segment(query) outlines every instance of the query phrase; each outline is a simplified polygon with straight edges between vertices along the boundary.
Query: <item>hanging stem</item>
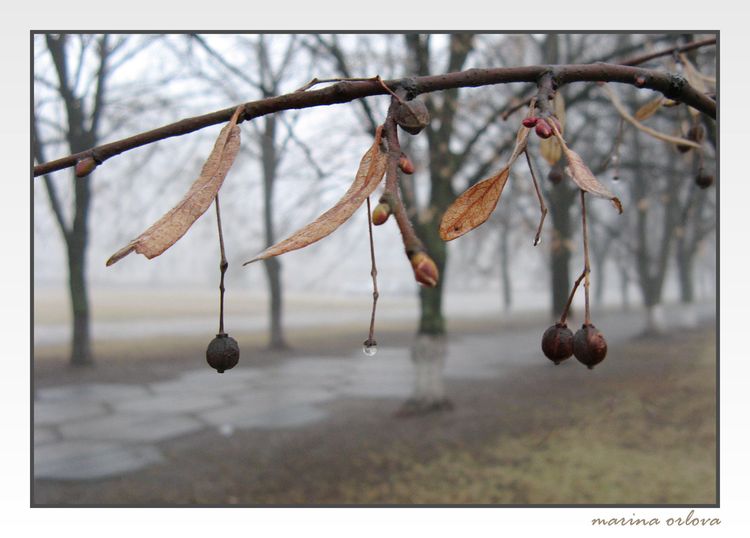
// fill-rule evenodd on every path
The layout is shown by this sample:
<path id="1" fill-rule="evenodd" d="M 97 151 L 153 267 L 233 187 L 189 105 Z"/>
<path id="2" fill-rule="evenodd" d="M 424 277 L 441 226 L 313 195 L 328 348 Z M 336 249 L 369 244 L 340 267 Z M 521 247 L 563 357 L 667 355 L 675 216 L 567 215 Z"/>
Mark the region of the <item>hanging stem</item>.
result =
<path id="1" fill-rule="evenodd" d="M 585 319 L 584 324 L 590 324 L 590 303 L 589 298 L 590 276 L 589 246 L 588 241 L 587 223 L 585 199 L 585 191 L 581 190 L 580 193 L 581 198 L 582 214 L 583 239 L 584 251 L 584 274 L 585 278 L 584 282 L 585 300 Z"/>
<path id="2" fill-rule="evenodd" d="M 544 222 L 548 211 L 545 205 L 538 182 L 535 175 L 527 149 L 524 149 L 524 153 L 531 175 L 536 194 L 540 205 L 541 216 L 535 237 L 533 246 L 537 246 L 539 244 Z"/>
<path id="3" fill-rule="evenodd" d="M 368 195 L 367 200 L 367 214 L 371 260 L 371 273 L 373 284 L 373 301 L 371 318 L 368 338 L 365 345 L 375 345 L 374 334 L 374 327 L 375 323 L 376 307 L 379 296 L 377 284 L 377 272 L 375 256 L 372 224 L 370 198 Z"/>
<path id="4" fill-rule="evenodd" d="M 585 270 L 578 278 L 575 282 L 570 294 L 567 302 L 561 316 L 559 324 L 565 324 L 566 322 L 569 311 L 572 301 L 579 286 L 585 275 Z"/>
<path id="5" fill-rule="evenodd" d="M 220 270 L 221 274 L 219 290 L 220 290 L 220 304 L 219 327 L 219 334 L 224 334 L 224 295 L 225 291 L 224 280 L 226 271 L 228 267 L 228 263 L 226 259 L 221 220 L 219 197 L 217 192 L 215 200 L 219 240 L 221 257 L 220 264 Z"/>

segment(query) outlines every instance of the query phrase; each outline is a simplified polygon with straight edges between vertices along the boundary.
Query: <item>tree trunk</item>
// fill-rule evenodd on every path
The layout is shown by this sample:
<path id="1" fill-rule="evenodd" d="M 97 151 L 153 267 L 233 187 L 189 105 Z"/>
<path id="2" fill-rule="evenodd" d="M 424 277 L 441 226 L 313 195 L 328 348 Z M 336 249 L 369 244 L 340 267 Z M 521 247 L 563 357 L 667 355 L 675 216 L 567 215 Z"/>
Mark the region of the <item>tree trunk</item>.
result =
<path id="1" fill-rule="evenodd" d="M 272 246 L 275 242 L 274 213 L 273 197 L 278 163 L 276 143 L 276 126 L 277 118 L 273 115 L 265 117 L 265 129 L 263 134 L 261 146 L 263 173 L 263 195 L 264 231 L 266 247 Z M 269 349 L 283 349 L 287 347 L 284 335 L 282 321 L 283 293 L 282 295 L 281 262 L 276 257 L 264 260 L 264 267 L 268 281 L 269 301 Z"/>
<path id="2" fill-rule="evenodd" d="M 572 235 L 570 209 L 576 194 L 576 190 L 568 187 L 564 181 L 548 189 L 549 203 L 549 209 L 553 226 L 553 238 L 550 248 L 550 266 L 552 298 L 551 310 L 552 318 L 558 318 L 566 305 L 574 279 L 571 278 L 569 269 L 571 254 L 569 245 Z"/>
<path id="3" fill-rule="evenodd" d="M 71 237 L 67 251 L 68 255 L 69 288 L 73 319 L 73 330 L 70 362 L 71 366 L 87 366 L 93 364 L 90 342 L 90 319 L 88 295 L 86 280 L 86 270 L 85 263 L 86 241 L 80 235 Z"/>
<path id="4" fill-rule="evenodd" d="M 413 396 L 403 404 L 397 412 L 397 416 L 406 416 L 419 415 L 431 412 L 449 410 L 453 408 L 453 404 L 446 396 L 443 376 L 446 354 L 446 339 L 444 335 L 424 334 L 419 333 L 416 337 L 411 347 L 411 359 L 414 365 L 414 387 Z"/>

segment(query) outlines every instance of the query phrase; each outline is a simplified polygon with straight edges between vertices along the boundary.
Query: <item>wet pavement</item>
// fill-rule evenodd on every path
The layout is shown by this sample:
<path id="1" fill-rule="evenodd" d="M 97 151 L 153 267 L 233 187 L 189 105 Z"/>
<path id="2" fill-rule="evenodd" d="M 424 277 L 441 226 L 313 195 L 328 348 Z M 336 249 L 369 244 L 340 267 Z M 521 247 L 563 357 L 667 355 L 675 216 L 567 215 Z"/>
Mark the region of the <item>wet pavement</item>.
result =
<path id="1" fill-rule="evenodd" d="M 116 384 L 94 383 L 37 389 L 34 406 L 34 474 L 37 479 L 82 480 L 110 477 L 137 470 L 165 460 L 159 443 L 209 428 L 227 437 L 239 429 L 270 429 L 293 428 L 326 420 L 326 403 L 345 398 L 384 398 L 404 400 L 412 394 L 414 370 L 407 347 L 381 347 L 374 357 L 366 357 L 359 348 L 349 356 L 334 358 L 322 356 L 287 359 L 270 367 L 239 366 L 221 375 L 207 367 L 184 372 L 169 380 L 143 384 Z M 539 340 L 544 327 L 456 339 L 449 341 L 444 373 L 447 379 L 483 379 L 502 378 L 512 367 L 540 365 Z M 611 346 L 637 335 L 643 327 L 643 313 L 633 312 L 600 316 Z M 710 320 L 713 315 L 713 305 L 701 307 L 701 317 Z M 671 325 L 679 325 L 679 316 L 672 315 Z"/>

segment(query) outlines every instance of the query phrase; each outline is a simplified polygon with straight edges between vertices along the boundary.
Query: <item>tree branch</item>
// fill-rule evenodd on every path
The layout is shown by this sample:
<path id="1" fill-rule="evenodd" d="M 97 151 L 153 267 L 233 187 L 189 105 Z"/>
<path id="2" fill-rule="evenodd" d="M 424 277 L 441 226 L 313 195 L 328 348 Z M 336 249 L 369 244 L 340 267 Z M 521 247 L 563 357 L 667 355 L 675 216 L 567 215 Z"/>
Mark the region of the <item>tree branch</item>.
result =
<path id="1" fill-rule="evenodd" d="M 506 68 L 471 69 L 464 71 L 431 76 L 414 77 L 416 93 L 420 94 L 462 87 L 473 87 L 514 82 L 535 82 L 543 75 L 551 73 L 559 86 L 575 82 L 617 82 L 654 90 L 671 99 L 682 102 L 711 117 L 716 117 L 716 102 L 689 85 L 684 78 L 660 71 L 612 64 L 531 66 Z M 190 118 L 114 142 L 106 144 L 34 167 L 34 175 L 38 176 L 75 165 L 78 160 L 90 156 L 101 162 L 128 150 L 171 137 L 183 135 L 213 125 L 228 121 L 237 105 L 214 112 Z M 283 110 L 298 109 L 349 102 L 369 96 L 387 94 L 381 81 L 341 82 L 320 90 L 293 93 L 245 103 L 241 122 Z M 390 88 L 398 87 L 402 81 L 398 79 L 384 82 Z"/>

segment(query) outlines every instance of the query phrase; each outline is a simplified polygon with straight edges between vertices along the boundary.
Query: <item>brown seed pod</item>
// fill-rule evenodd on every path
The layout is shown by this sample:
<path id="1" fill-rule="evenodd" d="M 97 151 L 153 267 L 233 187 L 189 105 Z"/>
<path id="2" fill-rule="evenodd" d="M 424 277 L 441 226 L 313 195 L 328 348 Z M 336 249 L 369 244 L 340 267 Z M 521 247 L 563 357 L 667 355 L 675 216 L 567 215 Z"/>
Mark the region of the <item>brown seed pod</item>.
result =
<path id="1" fill-rule="evenodd" d="M 208 364 L 220 373 L 232 368 L 237 365 L 239 358 L 239 346 L 235 339 L 224 333 L 220 333 L 210 342 L 206 352 L 206 357 Z"/>
<path id="2" fill-rule="evenodd" d="M 592 324 L 584 324 L 575 334 L 573 340 L 573 353 L 579 362 L 591 369 L 605 359 L 607 351 L 607 344 L 603 334 Z"/>
<path id="3" fill-rule="evenodd" d="M 556 185 L 560 183 L 563 179 L 563 175 L 562 171 L 557 168 L 552 168 L 548 174 L 548 178 L 552 183 Z"/>
<path id="4" fill-rule="evenodd" d="M 422 131 L 430 123 L 430 114 L 424 102 L 418 99 L 408 101 L 403 101 L 398 104 L 395 111 L 395 121 L 400 127 L 410 134 L 415 135 Z"/>
<path id="5" fill-rule="evenodd" d="M 557 323 L 548 328 L 543 335 L 541 346 L 546 357 L 553 361 L 556 365 L 573 355 L 573 332 L 563 323 Z"/>

